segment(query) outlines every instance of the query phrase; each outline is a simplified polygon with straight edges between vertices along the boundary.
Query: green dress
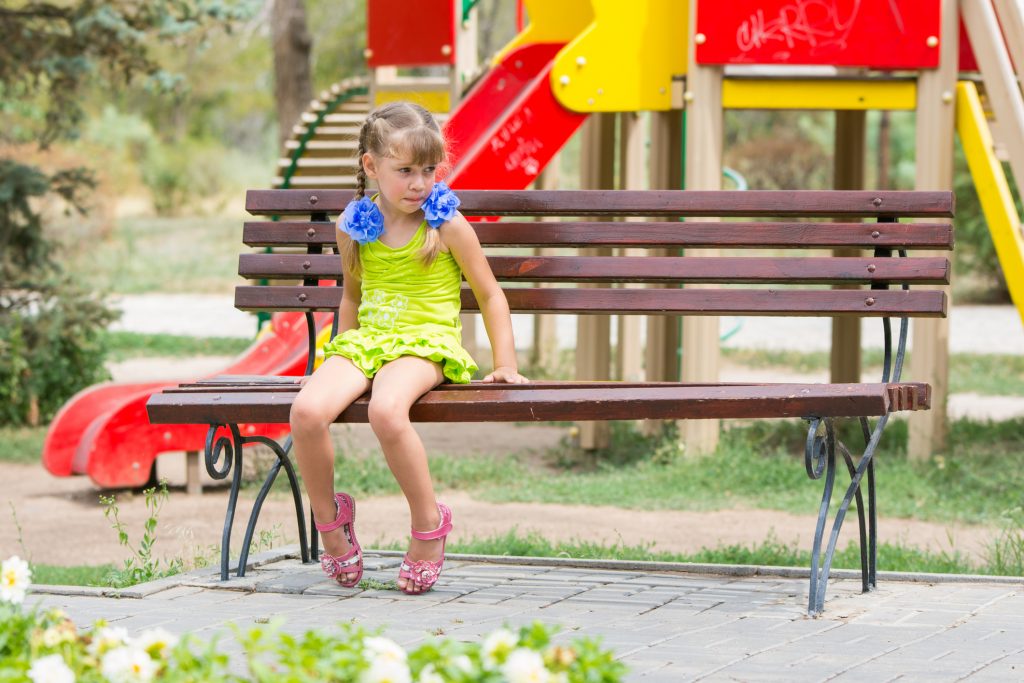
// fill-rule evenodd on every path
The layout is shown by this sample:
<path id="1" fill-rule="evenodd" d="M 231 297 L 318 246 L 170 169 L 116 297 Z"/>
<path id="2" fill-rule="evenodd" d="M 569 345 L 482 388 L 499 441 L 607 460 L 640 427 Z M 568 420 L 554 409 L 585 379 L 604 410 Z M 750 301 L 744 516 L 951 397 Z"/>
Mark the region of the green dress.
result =
<path id="1" fill-rule="evenodd" d="M 451 253 L 440 252 L 431 266 L 424 266 L 419 254 L 425 240 L 427 225 L 425 220 L 407 244 L 399 248 L 391 248 L 379 240 L 358 246 L 361 265 L 361 301 L 358 311 L 359 327 L 342 332 L 324 346 L 325 357 L 339 355 L 349 359 L 371 379 L 385 363 L 403 356 L 417 356 L 441 364 L 444 376 L 453 383 L 468 383 L 478 366 L 461 344 L 460 308 L 461 270 Z"/>

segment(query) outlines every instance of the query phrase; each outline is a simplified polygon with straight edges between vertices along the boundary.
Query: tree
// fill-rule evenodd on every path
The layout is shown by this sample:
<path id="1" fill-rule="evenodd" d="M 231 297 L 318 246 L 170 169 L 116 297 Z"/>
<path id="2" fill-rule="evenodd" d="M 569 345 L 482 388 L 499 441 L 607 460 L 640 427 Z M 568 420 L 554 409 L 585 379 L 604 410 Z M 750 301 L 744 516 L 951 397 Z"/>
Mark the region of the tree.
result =
<path id="1" fill-rule="evenodd" d="M 3 150 L 11 143 L 37 143 L 41 148 L 76 135 L 84 116 L 82 92 L 93 86 L 115 87 L 142 78 L 154 89 L 167 91 L 177 85 L 174 77 L 161 69 L 153 46 L 186 47 L 214 26 L 225 26 L 252 13 L 248 2 L 213 0 L 82 0 L 72 3 L 58 2 L 6 2 L 0 9 L 0 173 L 0 422 L 35 423 L 52 415 L 69 395 L 103 377 L 103 350 L 98 334 L 115 316 L 98 297 L 77 285 L 52 256 L 57 244 L 46 233 L 39 207 L 41 199 L 62 198 L 69 211 L 84 212 L 83 200 L 93 186 L 92 172 L 81 168 L 50 173 L 17 160 Z"/>
<path id="2" fill-rule="evenodd" d="M 274 59 L 275 95 L 278 123 L 278 149 L 283 155 L 285 142 L 289 139 L 292 128 L 312 98 L 311 54 L 313 41 L 308 30 L 304 0 L 273 0 L 271 24 Z"/>

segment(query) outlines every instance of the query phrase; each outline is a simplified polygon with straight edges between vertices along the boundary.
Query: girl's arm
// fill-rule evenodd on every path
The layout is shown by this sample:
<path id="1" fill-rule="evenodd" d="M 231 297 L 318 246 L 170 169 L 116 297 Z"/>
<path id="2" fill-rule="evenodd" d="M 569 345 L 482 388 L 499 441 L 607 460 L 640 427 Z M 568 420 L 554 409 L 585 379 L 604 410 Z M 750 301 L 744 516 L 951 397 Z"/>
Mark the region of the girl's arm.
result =
<path id="1" fill-rule="evenodd" d="M 493 372 L 484 378 L 483 382 L 527 383 L 527 379 L 518 372 L 509 307 L 505 296 L 490 268 L 475 232 L 463 216 L 457 213 L 453 219 L 441 226 L 441 237 L 460 267 L 478 302 L 493 353 Z"/>
<path id="2" fill-rule="evenodd" d="M 338 312 L 338 334 L 349 330 L 358 328 L 358 310 L 361 300 L 361 279 L 349 271 L 344 259 L 339 256 L 342 262 L 343 282 L 343 293 Z M 348 236 L 336 228 L 336 236 L 339 254 L 344 253 L 345 243 L 352 241 Z"/>

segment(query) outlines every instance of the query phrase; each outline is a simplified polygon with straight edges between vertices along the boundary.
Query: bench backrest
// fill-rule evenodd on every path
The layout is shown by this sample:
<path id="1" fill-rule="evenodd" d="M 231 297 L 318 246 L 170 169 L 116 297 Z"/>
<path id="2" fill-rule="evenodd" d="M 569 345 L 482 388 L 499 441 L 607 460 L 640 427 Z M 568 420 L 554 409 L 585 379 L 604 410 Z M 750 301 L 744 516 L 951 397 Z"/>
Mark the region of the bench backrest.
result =
<path id="1" fill-rule="evenodd" d="M 929 255 L 908 256 L 908 250 L 950 250 L 954 242 L 951 224 L 934 220 L 953 216 L 952 192 L 859 191 L 476 191 L 459 191 L 464 215 L 503 218 L 473 223 L 482 244 L 492 253 L 498 248 L 513 248 L 511 255 L 489 255 L 491 267 L 504 286 L 512 312 L 774 315 L 903 317 L 944 317 L 947 301 L 942 290 L 910 289 L 911 284 L 947 284 L 951 270 L 948 258 Z M 242 253 L 238 273 L 251 280 L 274 279 L 275 285 L 242 285 L 236 289 L 236 307 L 245 310 L 336 311 L 341 289 L 328 281 L 341 279 L 340 259 L 335 253 L 334 220 L 353 195 L 349 190 L 251 190 L 245 206 L 252 215 L 282 218 L 245 223 L 243 242 L 252 247 L 301 247 L 306 253 Z M 604 248 L 603 255 L 523 256 L 524 246 L 561 249 Z M 608 255 L 620 249 L 669 249 L 676 256 Z M 839 248 L 871 250 L 866 256 L 837 257 L 820 250 Z M 477 310 L 471 290 L 463 290 L 463 310 Z M 629 282 L 662 285 L 646 289 L 615 287 Z M 727 250 L 727 255 L 701 256 L 703 249 Z M 678 287 L 690 283 L 710 285 L 696 290 Z M 576 283 L 598 283 L 604 286 L 579 288 Z M 852 285 L 853 289 L 831 289 L 828 285 Z"/>

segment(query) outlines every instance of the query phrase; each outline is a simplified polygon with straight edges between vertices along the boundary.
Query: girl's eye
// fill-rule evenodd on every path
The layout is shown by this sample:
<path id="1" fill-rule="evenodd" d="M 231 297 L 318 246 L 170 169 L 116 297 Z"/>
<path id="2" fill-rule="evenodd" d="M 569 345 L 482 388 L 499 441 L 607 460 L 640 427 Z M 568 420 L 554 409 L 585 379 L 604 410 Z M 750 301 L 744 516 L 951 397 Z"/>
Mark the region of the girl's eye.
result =
<path id="1" fill-rule="evenodd" d="M 435 173 L 437 167 L 433 166 L 429 166 L 424 168 L 424 173 L 429 175 Z"/>

